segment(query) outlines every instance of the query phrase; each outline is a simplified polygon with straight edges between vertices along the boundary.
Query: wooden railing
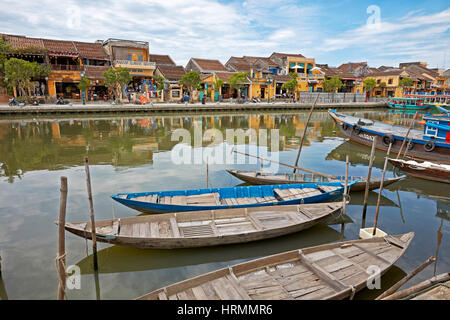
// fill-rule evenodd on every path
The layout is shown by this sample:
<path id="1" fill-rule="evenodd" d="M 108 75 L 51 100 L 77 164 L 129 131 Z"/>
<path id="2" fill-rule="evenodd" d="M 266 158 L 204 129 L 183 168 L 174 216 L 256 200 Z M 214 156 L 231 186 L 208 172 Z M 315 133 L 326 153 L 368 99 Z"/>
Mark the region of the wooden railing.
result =
<path id="1" fill-rule="evenodd" d="M 63 71 L 81 71 L 81 68 L 83 68 L 79 65 L 68 65 L 52 64 L 51 67 L 52 70 Z"/>

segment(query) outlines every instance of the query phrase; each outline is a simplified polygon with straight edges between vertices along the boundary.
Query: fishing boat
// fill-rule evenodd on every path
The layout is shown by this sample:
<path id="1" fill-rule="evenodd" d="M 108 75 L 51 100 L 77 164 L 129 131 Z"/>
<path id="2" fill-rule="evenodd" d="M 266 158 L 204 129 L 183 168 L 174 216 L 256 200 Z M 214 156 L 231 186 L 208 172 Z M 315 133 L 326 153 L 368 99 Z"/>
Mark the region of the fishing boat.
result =
<path id="1" fill-rule="evenodd" d="M 377 142 L 375 148 L 383 150 L 387 150 L 390 143 L 392 143 L 391 151 L 394 153 L 399 151 L 409 129 L 400 126 L 392 125 L 377 121 L 355 117 L 336 112 L 336 110 L 328 110 L 329 114 L 338 125 L 342 133 L 352 141 L 371 147 L 374 136 L 378 136 Z M 411 129 L 407 138 L 408 142 L 403 149 L 404 152 L 407 148 L 408 155 L 415 158 L 437 161 L 443 163 L 450 163 L 450 127 L 448 124 L 450 121 L 450 117 L 441 116 L 423 115 L 424 132 L 416 129 Z"/>
<path id="2" fill-rule="evenodd" d="M 425 110 L 431 107 L 429 106 L 431 105 L 424 104 L 424 99 L 422 98 L 416 98 L 411 97 L 409 98 L 392 98 L 388 99 L 388 107 L 393 109 L 412 110 Z"/>
<path id="3" fill-rule="evenodd" d="M 256 171 L 246 171 L 226 169 L 230 174 L 243 181 L 250 184 L 257 185 L 286 184 L 299 183 L 306 184 L 310 183 L 333 182 L 338 182 L 345 183 L 345 176 L 338 176 L 334 175 L 320 176 L 312 174 L 288 173 L 276 173 Z M 351 188 L 351 192 L 355 192 L 364 191 L 366 186 L 367 177 L 359 176 L 348 176 L 348 182 L 355 182 Z M 382 178 L 371 178 L 369 185 L 369 190 L 379 189 Z M 406 177 L 404 175 L 399 177 L 387 178 L 382 185 L 387 186 Z"/>
<path id="4" fill-rule="evenodd" d="M 283 299 L 324 300 L 352 298 L 356 292 L 366 287 L 368 280 L 374 277 L 368 271 L 370 266 L 379 268 L 381 276 L 391 268 L 407 249 L 414 236 L 413 231 L 402 235 L 379 237 L 328 244 L 286 252 L 242 263 L 208 273 L 158 289 L 138 298 L 144 300 L 183 300 L 187 299 L 196 300 L 279 300 Z"/>
<path id="5" fill-rule="evenodd" d="M 420 162 L 413 160 L 409 160 L 393 159 L 389 158 L 388 161 L 403 171 L 406 172 L 412 176 L 423 179 L 442 182 L 446 183 L 450 183 L 450 165 L 440 164 L 426 161 Z"/>
<path id="6" fill-rule="evenodd" d="M 317 203 L 329 201 L 341 197 L 344 191 L 343 183 L 337 182 L 332 183 L 296 184 L 267 185 L 265 186 L 251 186 L 199 189 L 168 191 L 133 193 L 121 193 L 111 196 L 114 200 L 129 207 L 145 213 L 161 213 L 190 211 L 213 210 L 232 208 L 245 208 L 261 206 L 284 205 L 288 205 L 306 203 Z M 349 189 L 355 182 L 348 183 Z"/>
<path id="7" fill-rule="evenodd" d="M 281 236 L 301 231 L 311 227 L 325 220 L 341 210 L 343 202 L 332 202 L 331 203 L 309 204 L 265 207 L 258 207 L 190 212 L 182 212 L 95 221 L 96 239 L 101 242 L 144 249 L 172 249 L 202 247 L 249 242 Z M 92 228 L 90 222 L 82 222 L 78 223 L 65 223 L 66 230 L 84 238 L 92 239 Z"/>
<path id="8" fill-rule="evenodd" d="M 386 297 L 381 300 L 450 300 L 450 272 L 440 274 L 422 282 L 411 287 L 397 292 L 391 295 Z"/>
<path id="9" fill-rule="evenodd" d="M 448 94 L 409 94 L 404 96 L 408 98 L 419 99 L 423 100 L 423 104 L 429 106 L 430 108 L 434 108 L 439 109 L 439 107 L 443 107 L 450 106 L 450 95 Z"/>
<path id="10" fill-rule="evenodd" d="M 450 109 L 445 108 L 447 107 L 441 106 L 436 106 L 437 109 L 442 113 L 448 116 L 450 115 Z"/>

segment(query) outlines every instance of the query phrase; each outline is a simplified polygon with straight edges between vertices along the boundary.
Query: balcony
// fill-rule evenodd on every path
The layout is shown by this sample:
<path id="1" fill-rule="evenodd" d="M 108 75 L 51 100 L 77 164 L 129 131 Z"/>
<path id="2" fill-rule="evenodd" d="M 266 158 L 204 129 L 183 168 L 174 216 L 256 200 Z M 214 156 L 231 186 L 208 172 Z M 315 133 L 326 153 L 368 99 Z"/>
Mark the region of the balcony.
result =
<path id="1" fill-rule="evenodd" d="M 81 71 L 82 69 L 83 68 L 79 65 L 66 65 L 56 64 L 52 64 L 51 67 L 52 70 L 57 71 Z"/>
<path id="2" fill-rule="evenodd" d="M 154 62 L 141 61 L 121 60 L 114 60 L 113 63 L 115 68 L 126 68 L 141 69 L 145 69 L 152 70 L 156 69 L 156 63 Z"/>

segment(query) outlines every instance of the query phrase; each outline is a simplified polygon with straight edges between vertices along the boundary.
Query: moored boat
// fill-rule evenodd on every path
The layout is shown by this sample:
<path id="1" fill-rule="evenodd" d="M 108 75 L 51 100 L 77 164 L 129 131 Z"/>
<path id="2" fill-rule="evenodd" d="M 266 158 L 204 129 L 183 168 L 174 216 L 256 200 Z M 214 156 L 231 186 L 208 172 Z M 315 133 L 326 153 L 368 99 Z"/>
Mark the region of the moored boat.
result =
<path id="1" fill-rule="evenodd" d="M 345 183 L 345 176 L 340 176 L 332 175 L 322 176 L 311 174 L 289 173 L 277 173 L 254 171 L 244 171 L 227 169 L 227 172 L 239 179 L 247 183 L 258 185 L 285 184 L 299 183 L 306 184 L 310 183 L 333 182 L 338 182 Z M 355 182 L 351 188 L 351 192 L 357 192 L 364 191 L 366 186 L 367 177 L 361 176 L 348 176 L 348 182 Z M 381 183 L 381 178 L 372 177 L 369 184 L 369 190 L 374 190 L 379 188 Z M 406 176 L 401 176 L 399 177 L 387 178 L 382 185 L 387 186 L 402 179 Z"/>
<path id="2" fill-rule="evenodd" d="M 330 202 L 332 203 L 309 204 L 263 207 L 200 211 L 194 213 L 190 212 L 182 212 L 95 221 L 97 241 L 118 245 L 147 249 L 171 249 L 201 247 L 240 243 L 244 243 L 286 235 L 307 229 L 325 220 L 342 209 L 343 202 Z M 66 230 L 84 238 L 92 239 L 92 228 L 90 222 L 82 222 L 78 223 L 66 223 L 65 228 Z"/>
<path id="3" fill-rule="evenodd" d="M 425 110 L 431 107 L 430 106 L 425 104 L 424 103 L 424 99 L 422 98 L 416 98 L 410 97 L 412 98 L 390 98 L 388 101 L 388 107 L 393 109 L 412 110 Z"/>
<path id="4" fill-rule="evenodd" d="M 426 161 L 420 162 L 413 160 L 408 160 L 394 159 L 388 158 L 389 162 L 403 171 L 415 177 L 423 179 L 442 182 L 446 183 L 450 183 L 450 165 L 440 164 Z"/>
<path id="5" fill-rule="evenodd" d="M 352 141 L 371 147 L 374 136 L 378 136 L 376 149 L 387 150 L 390 143 L 392 143 L 391 153 L 398 153 L 407 133 L 408 129 L 404 127 L 386 124 L 381 122 L 367 119 L 363 119 L 339 113 L 334 110 L 329 110 L 329 114 L 338 125 L 342 133 Z M 423 132 L 416 129 L 411 129 L 407 138 L 408 142 L 412 142 L 404 145 L 403 152 L 409 147 L 407 153 L 411 157 L 436 161 L 444 163 L 450 163 L 450 127 L 448 124 L 450 121 L 450 117 L 427 115 L 423 116 L 424 130 Z"/>
<path id="6" fill-rule="evenodd" d="M 318 203 L 332 200 L 341 197 L 344 191 L 344 184 L 339 182 L 331 183 L 295 184 L 288 184 L 257 186 L 249 186 L 220 188 L 198 189 L 168 191 L 131 193 L 121 193 L 113 195 L 112 198 L 118 202 L 136 210 L 147 213 L 162 213 L 188 211 L 215 210 L 231 208 L 244 208 L 261 206 L 282 205 L 288 205 L 306 203 Z M 356 182 L 351 182 L 348 185 L 349 189 Z"/>
<path id="7" fill-rule="evenodd" d="M 404 254 L 414 235 L 412 231 L 403 235 L 379 237 L 328 244 L 286 252 L 238 264 L 231 267 L 221 269 L 161 288 L 140 297 L 139 299 L 158 300 L 183 300 L 187 299 L 196 300 L 279 300 L 283 299 L 324 300 L 352 298 L 356 292 L 367 286 L 368 279 L 372 279 L 373 274 L 369 273 L 369 267 L 378 268 L 381 276 Z"/>

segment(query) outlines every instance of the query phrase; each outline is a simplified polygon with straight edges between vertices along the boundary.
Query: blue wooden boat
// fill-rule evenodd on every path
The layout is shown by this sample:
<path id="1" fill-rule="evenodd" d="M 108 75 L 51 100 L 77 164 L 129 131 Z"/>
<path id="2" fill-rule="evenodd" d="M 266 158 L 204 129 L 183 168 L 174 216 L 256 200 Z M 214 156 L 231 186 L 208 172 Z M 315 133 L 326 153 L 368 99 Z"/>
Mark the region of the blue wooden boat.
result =
<path id="1" fill-rule="evenodd" d="M 425 110 L 431 107 L 429 106 L 431 105 L 424 104 L 424 99 L 422 98 L 390 98 L 388 101 L 388 107 L 393 109 L 412 110 Z"/>
<path id="2" fill-rule="evenodd" d="M 374 136 L 378 136 L 377 142 L 375 148 L 382 150 L 387 150 L 390 143 L 392 143 L 391 154 L 397 154 L 400 149 L 408 130 L 406 127 L 387 124 L 379 121 L 375 121 L 352 116 L 336 112 L 336 110 L 329 110 L 329 114 L 338 125 L 342 133 L 352 141 L 371 147 Z M 420 123 L 424 125 L 423 131 L 416 129 L 411 129 L 408 138 L 408 142 L 410 141 L 407 153 L 410 157 L 429 160 L 446 164 L 450 164 L 450 116 L 440 115 L 439 116 L 426 114 Z M 408 145 L 406 142 L 403 151 L 403 153 Z"/>
<path id="3" fill-rule="evenodd" d="M 448 109 L 443 106 L 436 105 L 436 108 L 442 113 L 447 114 L 445 115 L 450 116 L 450 109 Z"/>
<path id="4" fill-rule="evenodd" d="M 265 185 L 259 186 L 250 186 L 183 190 L 134 193 L 121 193 L 111 196 L 114 200 L 129 207 L 145 213 L 162 213 L 186 211 L 217 210 L 231 208 L 241 208 L 278 205 L 287 205 L 325 202 L 338 198 L 343 194 L 344 188 L 344 184 L 340 182 L 333 182 L 329 183 Z M 349 188 L 358 181 L 353 181 L 348 183 Z"/>

